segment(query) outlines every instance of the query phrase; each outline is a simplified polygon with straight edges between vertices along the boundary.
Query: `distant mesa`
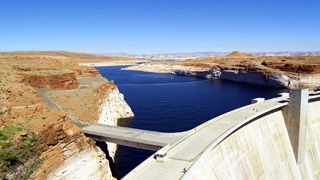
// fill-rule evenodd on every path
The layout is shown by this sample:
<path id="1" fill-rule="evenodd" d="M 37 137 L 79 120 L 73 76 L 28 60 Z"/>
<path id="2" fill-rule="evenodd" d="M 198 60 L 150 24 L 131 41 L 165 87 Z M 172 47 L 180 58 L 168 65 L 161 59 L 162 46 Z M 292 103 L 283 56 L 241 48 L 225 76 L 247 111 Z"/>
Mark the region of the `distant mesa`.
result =
<path id="1" fill-rule="evenodd" d="M 248 54 L 242 53 L 238 51 L 235 51 L 231 53 L 226 56 L 226 57 L 231 58 L 255 58 L 257 57 L 251 54 Z"/>

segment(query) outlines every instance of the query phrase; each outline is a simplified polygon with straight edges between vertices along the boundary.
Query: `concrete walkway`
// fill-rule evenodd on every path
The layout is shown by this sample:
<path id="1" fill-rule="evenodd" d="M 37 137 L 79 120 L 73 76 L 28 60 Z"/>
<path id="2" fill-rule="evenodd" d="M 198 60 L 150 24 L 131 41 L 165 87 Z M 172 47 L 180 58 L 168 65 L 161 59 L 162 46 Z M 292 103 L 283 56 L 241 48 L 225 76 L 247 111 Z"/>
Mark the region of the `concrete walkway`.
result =
<path id="1" fill-rule="evenodd" d="M 114 126 L 104 125 L 91 123 L 87 126 L 81 127 L 84 131 L 87 137 L 90 137 L 95 140 L 102 141 L 117 143 L 118 144 L 128 146 L 152 150 L 158 150 L 168 144 L 173 144 L 179 140 L 187 135 L 187 132 L 175 133 L 163 133 L 159 132 L 136 129 L 126 127 Z"/>

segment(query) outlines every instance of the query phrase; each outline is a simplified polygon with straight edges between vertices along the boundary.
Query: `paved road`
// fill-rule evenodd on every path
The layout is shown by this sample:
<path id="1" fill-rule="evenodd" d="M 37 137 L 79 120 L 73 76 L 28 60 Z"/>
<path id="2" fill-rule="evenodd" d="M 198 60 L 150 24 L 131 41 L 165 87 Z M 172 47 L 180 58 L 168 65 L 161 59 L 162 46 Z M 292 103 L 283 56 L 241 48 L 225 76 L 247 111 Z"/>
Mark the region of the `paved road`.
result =
<path id="1" fill-rule="evenodd" d="M 46 92 L 51 91 L 56 91 L 54 90 L 46 89 L 38 88 L 34 88 L 34 89 L 39 96 L 46 101 L 48 105 L 54 108 L 59 109 L 59 108 L 46 94 Z"/>

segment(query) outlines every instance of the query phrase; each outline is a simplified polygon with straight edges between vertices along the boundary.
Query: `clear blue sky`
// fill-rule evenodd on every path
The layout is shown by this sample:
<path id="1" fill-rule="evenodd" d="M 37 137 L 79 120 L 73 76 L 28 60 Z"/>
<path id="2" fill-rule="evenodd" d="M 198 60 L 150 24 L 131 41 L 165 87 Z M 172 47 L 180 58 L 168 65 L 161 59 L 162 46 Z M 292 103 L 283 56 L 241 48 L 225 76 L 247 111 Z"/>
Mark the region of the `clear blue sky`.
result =
<path id="1" fill-rule="evenodd" d="M 320 50 L 320 0 L 182 0 L 43 0 L 0 0 L 0 52 L 27 50 L 61 50 L 94 53 L 101 53 L 124 52 L 138 54 L 185 52 L 197 52 L 212 51 L 225 52 L 237 50 L 242 51 L 310 51 Z"/>

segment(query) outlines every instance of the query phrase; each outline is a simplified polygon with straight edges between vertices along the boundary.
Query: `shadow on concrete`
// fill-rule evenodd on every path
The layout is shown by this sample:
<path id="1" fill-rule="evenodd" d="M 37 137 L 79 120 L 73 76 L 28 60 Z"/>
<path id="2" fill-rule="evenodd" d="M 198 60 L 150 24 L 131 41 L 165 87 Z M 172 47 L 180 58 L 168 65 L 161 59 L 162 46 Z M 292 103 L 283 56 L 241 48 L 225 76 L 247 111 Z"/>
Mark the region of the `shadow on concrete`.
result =
<path id="1" fill-rule="evenodd" d="M 111 157 L 109 155 L 108 147 L 106 143 L 104 142 L 96 141 L 96 145 L 106 154 L 106 157 L 109 162 L 109 164 L 111 171 L 113 177 L 117 179 L 121 179 L 120 176 L 117 171 L 115 163 Z"/>

